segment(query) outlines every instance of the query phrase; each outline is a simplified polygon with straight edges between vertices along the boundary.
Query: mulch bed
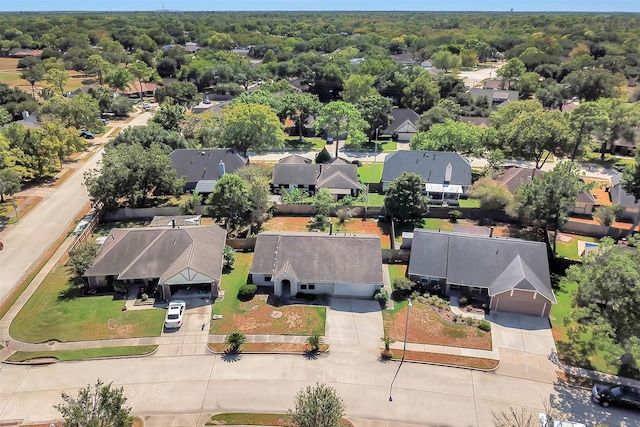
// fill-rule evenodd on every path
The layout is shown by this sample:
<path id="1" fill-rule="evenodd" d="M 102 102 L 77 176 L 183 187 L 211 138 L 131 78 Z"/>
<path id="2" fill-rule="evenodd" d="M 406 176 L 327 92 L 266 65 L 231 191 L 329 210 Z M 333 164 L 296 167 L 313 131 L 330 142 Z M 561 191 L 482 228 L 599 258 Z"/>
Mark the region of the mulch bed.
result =
<path id="1" fill-rule="evenodd" d="M 462 324 L 453 324 L 454 314 L 448 310 L 440 310 L 445 319 L 440 318 L 433 308 L 416 301 L 410 311 L 409 320 L 409 326 L 407 334 L 407 342 L 486 350 L 492 350 L 491 334 L 480 330 L 475 326 L 469 326 Z M 407 310 L 406 306 L 394 314 L 387 311 L 383 312 L 384 327 L 387 335 L 396 341 L 404 342 Z"/>
<path id="2" fill-rule="evenodd" d="M 422 362 L 439 364 L 455 366 L 488 370 L 494 369 L 498 366 L 499 362 L 498 360 L 471 357 L 438 353 L 409 351 L 406 351 L 405 360 L 410 361 Z M 396 350 L 392 352 L 392 358 L 398 360 L 403 356 L 401 351 Z"/>

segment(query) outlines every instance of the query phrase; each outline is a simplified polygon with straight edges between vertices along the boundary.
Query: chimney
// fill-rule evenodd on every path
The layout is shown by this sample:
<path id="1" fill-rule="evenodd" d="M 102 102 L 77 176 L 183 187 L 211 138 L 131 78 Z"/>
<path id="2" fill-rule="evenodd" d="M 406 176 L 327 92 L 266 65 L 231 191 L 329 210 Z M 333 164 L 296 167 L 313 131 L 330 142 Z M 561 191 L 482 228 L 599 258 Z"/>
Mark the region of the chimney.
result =
<path id="1" fill-rule="evenodd" d="M 492 226 L 490 228 L 490 232 L 489 236 L 490 238 L 493 237 L 494 229 L 496 227 Z"/>
<path id="2" fill-rule="evenodd" d="M 330 221 L 329 226 L 329 235 L 332 235 L 333 229 L 333 225 Z"/>
<path id="3" fill-rule="evenodd" d="M 445 183 L 449 183 L 451 181 L 452 173 L 452 166 L 451 162 L 449 162 L 446 167 L 445 172 L 445 177 L 444 181 Z"/>
<path id="4" fill-rule="evenodd" d="M 172 218 L 172 228 L 176 228 L 176 225 L 175 218 Z"/>
<path id="5" fill-rule="evenodd" d="M 23 110 L 25 111 L 22 111 L 22 119 L 25 120 L 29 117 L 30 114 L 29 113 L 27 110 Z"/>
<path id="6" fill-rule="evenodd" d="M 223 161 L 221 159 L 218 166 L 219 170 L 219 177 L 222 177 L 225 173 L 225 165 Z"/>

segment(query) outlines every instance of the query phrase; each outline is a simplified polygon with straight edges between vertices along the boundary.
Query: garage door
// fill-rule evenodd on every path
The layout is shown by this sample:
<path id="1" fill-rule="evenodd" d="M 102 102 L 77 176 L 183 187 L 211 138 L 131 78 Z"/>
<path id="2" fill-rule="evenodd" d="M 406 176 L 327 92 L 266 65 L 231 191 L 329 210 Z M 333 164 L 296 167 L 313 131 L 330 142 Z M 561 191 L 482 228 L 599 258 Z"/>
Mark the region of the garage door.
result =
<path id="1" fill-rule="evenodd" d="M 372 298 L 374 293 L 377 288 L 375 285 L 351 284 L 334 284 L 334 288 L 333 293 L 334 296 L 349 297 L 368 298 Z"/>
<path id="2" fill-rule="evenodd" d="M 509 312 L 529 315 L 538 316 L 546 315 L 549 308 L 549 302 L 543 298 L 539 297 L 536 299 L 530 299 L 524 300 L 511 297 L 507 294 L 494 297 L 496 301 L 493 305 L 493 308 L 498 311 Z"/>

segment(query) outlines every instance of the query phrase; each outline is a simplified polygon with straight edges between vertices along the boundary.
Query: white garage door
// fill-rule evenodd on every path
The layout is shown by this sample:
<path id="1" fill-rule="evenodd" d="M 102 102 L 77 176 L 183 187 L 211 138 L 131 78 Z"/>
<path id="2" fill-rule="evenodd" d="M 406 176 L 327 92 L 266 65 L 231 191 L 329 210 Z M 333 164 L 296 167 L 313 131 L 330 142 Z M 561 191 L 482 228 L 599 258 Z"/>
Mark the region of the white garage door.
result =
<path id="1" fill-rule="evenodd" d="M 376 289 L 376 285 L 352 284 L 334 284 L 334 288 L 333 293 L 334 296 L 368 298 L 372 298 L 374 293 Z"/>

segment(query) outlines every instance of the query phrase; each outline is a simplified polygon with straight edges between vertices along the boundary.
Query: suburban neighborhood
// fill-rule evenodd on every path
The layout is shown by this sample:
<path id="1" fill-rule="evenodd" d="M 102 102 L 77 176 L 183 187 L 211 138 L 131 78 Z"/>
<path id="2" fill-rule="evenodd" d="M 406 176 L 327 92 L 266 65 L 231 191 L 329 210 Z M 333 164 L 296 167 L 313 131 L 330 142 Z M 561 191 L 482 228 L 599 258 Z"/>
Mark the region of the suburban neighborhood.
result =
<path id="1" fill-rule="evenodd" d="M 206 425 L 375 426 L 636 426 L 640 417 L 640 331 L 637 308 L 640 285 L 640 116 L 638 15 L 612 14 L 616 32 L 609 35 L 597 14 L 560 14 L 539 22 L 539 33 L 510 37 L 476 33 L 484 27 L 472 14 L 388 13 L 275 13 L 88 13 L 0 14 L 0 44 L 0 426 L 94 425 L 97 410 L 113 426 L 202 426 Z M 486 14 L 486 22 L 517 30 L 528 15 Z M 561 20 L 595 28 L 587 36 Z"/>

